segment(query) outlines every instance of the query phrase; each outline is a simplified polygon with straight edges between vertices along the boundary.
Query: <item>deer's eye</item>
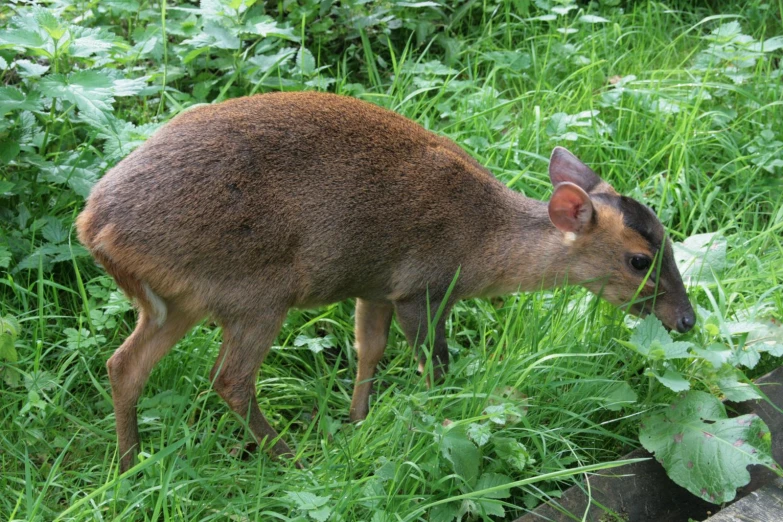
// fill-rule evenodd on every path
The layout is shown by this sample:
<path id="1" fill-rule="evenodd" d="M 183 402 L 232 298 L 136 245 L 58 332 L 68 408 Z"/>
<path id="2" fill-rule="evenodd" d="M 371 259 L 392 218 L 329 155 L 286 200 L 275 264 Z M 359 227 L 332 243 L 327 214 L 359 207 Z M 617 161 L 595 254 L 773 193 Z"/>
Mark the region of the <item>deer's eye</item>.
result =
<path id="1" fill-rule="evenodd" d="M 630 266 L 636 271 L 645 272 L 650 268 L 652 262 L 649 256 L 637 254 L 630 257 L 629 262 Z"/>

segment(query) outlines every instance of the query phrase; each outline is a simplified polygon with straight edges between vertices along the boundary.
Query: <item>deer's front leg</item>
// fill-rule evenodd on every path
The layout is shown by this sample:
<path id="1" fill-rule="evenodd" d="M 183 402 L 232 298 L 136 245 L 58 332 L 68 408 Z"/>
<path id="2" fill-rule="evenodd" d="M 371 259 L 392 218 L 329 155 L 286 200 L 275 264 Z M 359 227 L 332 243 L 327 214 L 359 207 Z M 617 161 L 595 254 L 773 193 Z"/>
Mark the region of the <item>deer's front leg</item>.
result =
<path id="1" fill-rule="evenodd" d="M 428 386 L 441 381 L 444 375 L 448 370 L 449 361 L 445 330 L 445 322 L 451 307 L 445 306 L 439 318 L 435 316 L 441 301 L 427 302 L 426 298 L 421 298 L 395 302 L 397 318 L 408 342 L 419 356 L 419 370 L 427 376 Z M 427 352 L 420 349 L 423 345 L 431 352 L 432 370 L 431 375 L 427 366 Z M 434 330 L 430 336 L 430 328 Z"/>

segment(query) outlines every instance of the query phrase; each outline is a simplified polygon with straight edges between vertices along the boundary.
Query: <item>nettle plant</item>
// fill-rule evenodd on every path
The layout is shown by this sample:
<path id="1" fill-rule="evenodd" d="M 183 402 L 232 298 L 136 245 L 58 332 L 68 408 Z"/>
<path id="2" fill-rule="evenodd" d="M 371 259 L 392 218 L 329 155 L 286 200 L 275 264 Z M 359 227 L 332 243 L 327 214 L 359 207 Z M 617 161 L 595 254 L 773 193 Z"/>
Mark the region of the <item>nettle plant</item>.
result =
<path id="1" fill-rule="evenodd" d="M 781 474 L 771 455 L 771 437 L 768 427 L 756 414 L 750 414 L 729 418 L 723 399 L 736 403 L 765 398 L 763 391 L 748 381 L 741 368 L 754 369 L 764 352 L 776 357 L 783 355 L 783 328 L 772 319 L 765 317 L 765 307 L 758 305 L 733 319 L 725 318 L 717 306 L 712 312 L 698 306 L 699 325 L 688 341 L 674 340 L 658 320 L 651 315 L 640 321 L 629 340 L 616 340 L 619 344 L 640 354 L 645 360 L 644 374 L 648 379 L 647 410 L 642 418 L 639 439 L 643 446 L 655 455 L 673 481 L 705 500 L 715 503 L 732 501 L 737 489 L 750 481 L 747 465 L 763 465 Z M 675 258 L 682 269 L 684 281 L 692 286 L 700 286 L 707 293 L 725 264 L 726 241 L 713 234 L 700 234 L 675 245 Z M 677 394 L 670 403 L 649 403 L 654 391 L 661 386 Z M 630 394 L 624 398 L 627 403 L 637 402 Z"/>

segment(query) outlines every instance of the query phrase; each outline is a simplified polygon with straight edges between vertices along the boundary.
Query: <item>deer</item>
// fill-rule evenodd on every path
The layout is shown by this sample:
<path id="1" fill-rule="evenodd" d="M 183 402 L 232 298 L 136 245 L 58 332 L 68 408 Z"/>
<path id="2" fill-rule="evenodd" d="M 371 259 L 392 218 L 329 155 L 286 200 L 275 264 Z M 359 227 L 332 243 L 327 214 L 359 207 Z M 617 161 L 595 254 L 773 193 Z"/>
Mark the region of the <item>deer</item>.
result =
<path id="1" fill-rule="evenodd" d="M 358 365 L 349 418 L 356 423 L 367 417 L 375 370 L 385 350 L 393 316 L 435 383 L 443 377 L 450 363 L 444 324 L 454 303 L 463 299 L 541 290 L 576 283 L 638 317 L 653 313 L 668 329 L 687 333 L 696 319 L 673 256 L 671 242 L 655 213 L 642 203 L 622 195 L 567 149 L 555 147 L 547 170 L 554 189 L 548 203 L 532 199 L 506 186 L 457 144 L 392 111 L 355 98 L 317 92 L 282 92 L 255 95 L 189 109 L 170 120 L 96 182 L 76 223 L 79 240 L 134 304 L 138 313 L 135 329 L 106 362 L 113 400 L 121 472 L 134 466 L 139 447 L 136 405 L 152 369 L 190 329 L 206 318 L 222 327 L 223 340 L 210 378 L 215 391 L 240 418 L 245 419 L 255 442 L 275 456 L 294 457 L 294 453 L 259 410 L 255 385 L 259 369 L 291 308 L 311 308 L 355 298 L 355 343 Z M 429 352 L 418 349 L 429 338 Z M 443 311 L 433 323 L 432 309 Z"/>

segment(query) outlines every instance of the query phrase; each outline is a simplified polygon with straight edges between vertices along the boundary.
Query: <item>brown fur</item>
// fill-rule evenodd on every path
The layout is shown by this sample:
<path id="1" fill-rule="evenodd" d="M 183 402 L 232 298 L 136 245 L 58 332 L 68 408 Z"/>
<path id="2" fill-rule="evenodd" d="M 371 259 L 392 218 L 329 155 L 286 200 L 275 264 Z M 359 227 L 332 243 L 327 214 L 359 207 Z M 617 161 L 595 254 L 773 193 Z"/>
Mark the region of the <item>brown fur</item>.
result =
<path id="1" fill-rule="evenodd" d="M 616 197 L 613 189 L 567 152 L 556 153 L 552 168 L 584 188 L 571 190 L 582 198 L 579 231 L 572 242 L 550 222 L 547 205 L 509 190 L 453 142 L 387 110 L 346 97 L 312 93 L 277 93 L 243 98 L 190 110 L 179 115 L 99 180 L 77 222 L 79 238 L 139 308 L 138 327 L 107 363 L 115 404 L 122 470 L 132 467 L 138 444 L 135 405 L 152 367 L 191 326 L 207 315 L 224 326 L 224 343 L 212 373 L 215 388 L 237 414 L 245 418 L 259 442 L 272 442 L 275 454 L 293 453 L 259 412 L 254 391 L 255 376 L 289 308 L 318 306 L 348 298 L 357 298 L 356 329 L 359 368 L 350 417 L 356 421 L 367 416 L 371 377 L 384 349 L 393 309 L 409 342 L 415 346 L 426 337 L 428 307 L 436 311 L 458 269 L 462 271 L 445 309 L 458 299 L 562 284 L 566 278 L 599 292 L 618 305 L 632 298 L 642 279 L 629 272 L 624 256 L 631 249 L 654 255 L 640 235 L 625 226 L 618 210 L 587 195 L 591 190 Z M 655 310 L 671 328 L 689 306 L 680 279 L 670 283 L 669 293 L 658 297 Z M 448 366 L 443 319 L 435 327 L 432 355 L 435 378 Z"/>

